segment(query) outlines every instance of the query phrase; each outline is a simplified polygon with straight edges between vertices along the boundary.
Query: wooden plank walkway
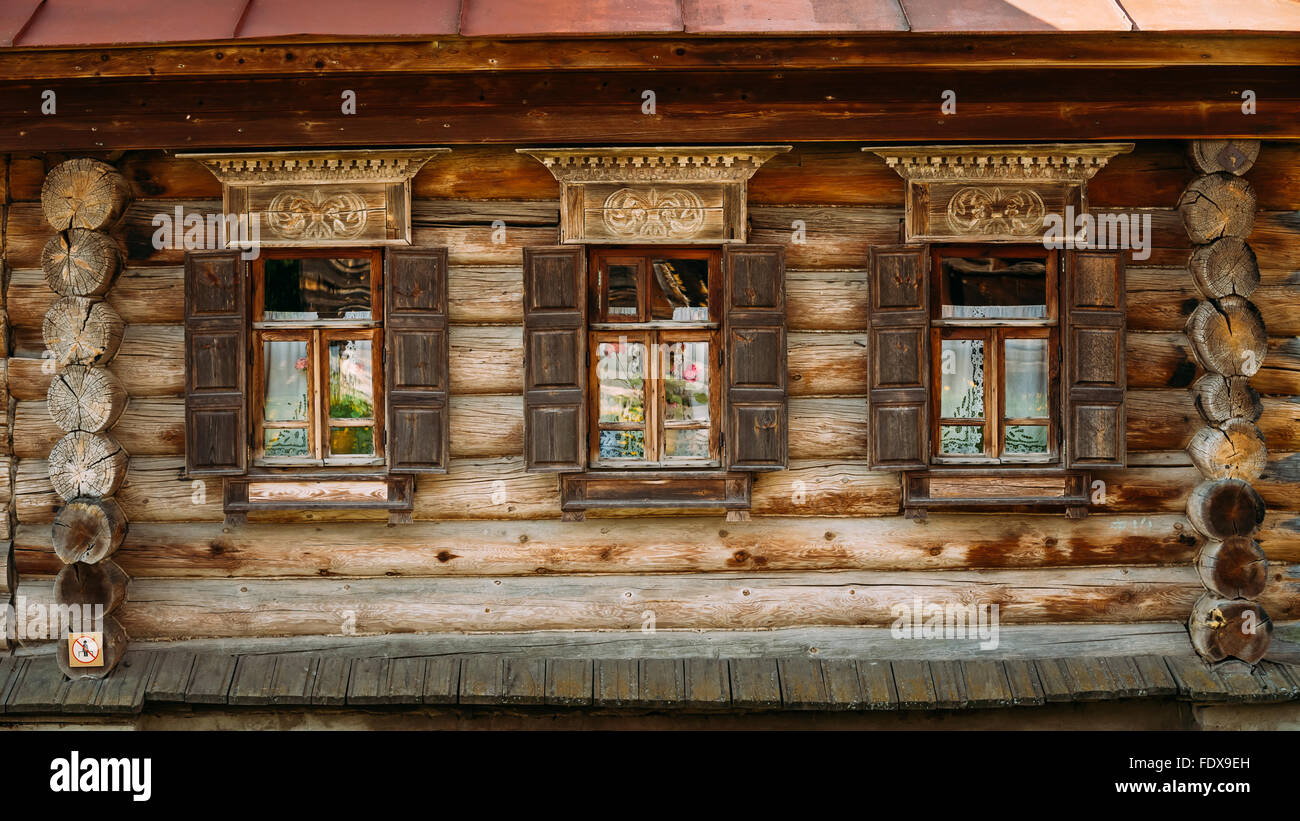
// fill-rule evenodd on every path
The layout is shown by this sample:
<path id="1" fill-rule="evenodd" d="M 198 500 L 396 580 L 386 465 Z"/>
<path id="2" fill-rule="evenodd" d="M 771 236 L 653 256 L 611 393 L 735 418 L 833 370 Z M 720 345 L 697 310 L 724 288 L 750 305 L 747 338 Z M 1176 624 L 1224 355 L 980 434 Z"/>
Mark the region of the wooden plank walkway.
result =
<path id="1" fill-rule="evenodd" d="M 789 658 L 586 659 L 478 656 L 341 657 L 325 653 L 214 653 L 131 649 L 114 675 L 102 681 L 64 679 L 51 654 L 0 659 L 0 721 L 44 714 L 134 713 L 175 704 L 289 708 L 328 707 L 386 708 L 437 705 L 572 708 L 635 708 L 645 710 L 957 710 L 1143 698 L 1171 698 L 1206 703 L 1224 702 L 1261 703 L 1300 699 L 1300 667 L 1266 661 L 1252 668 L 1239 662 L 1210 667 L 1188 657 L 1144 656 L 1022 660 L 892 660 Z"/>

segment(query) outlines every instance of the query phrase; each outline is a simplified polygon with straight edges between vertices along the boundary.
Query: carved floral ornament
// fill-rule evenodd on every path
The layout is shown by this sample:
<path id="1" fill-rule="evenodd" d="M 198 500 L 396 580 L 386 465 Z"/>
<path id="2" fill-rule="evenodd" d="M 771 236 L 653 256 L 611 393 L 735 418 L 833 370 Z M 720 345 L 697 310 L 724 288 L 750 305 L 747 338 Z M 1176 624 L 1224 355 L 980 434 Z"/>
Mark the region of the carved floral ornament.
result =
<path id="1" fill-rule="evenodd" d="M 975 239 L 993 241 L 1019 241 L 1041 234 L 1047 214 L 1061 212 L 1068 206 L 1086 209 L 1086 183 L 1116 155 L 1132 151 L 1132 143 L 1100 143 L 1092 144 L 951 145 L 863 148 L 879 156 L 907 182 L 905 227 L 907 240 Z"/>
<path id="2" fill-rule="evenodd" d="M 747 180 L 770 158 L 789 151 L 791 146 L 703 146 L 699 147 L 518 149 L 541 162 L 561 184 L 561 238 L 563 242 L 744 242 Z"/>
<path id="3" fill-rule="evenodd" d="M 223 184 L 223 214 L 258 222 L 260 244 L 268 246 L 325 246 L 355 243 L 410 244 L 410 180 L 431 159 L 450 150 L 443 148 L 364 150 L 336 152 L 310 151 L 243 153 L 178 154 L 204 164 Z"/>

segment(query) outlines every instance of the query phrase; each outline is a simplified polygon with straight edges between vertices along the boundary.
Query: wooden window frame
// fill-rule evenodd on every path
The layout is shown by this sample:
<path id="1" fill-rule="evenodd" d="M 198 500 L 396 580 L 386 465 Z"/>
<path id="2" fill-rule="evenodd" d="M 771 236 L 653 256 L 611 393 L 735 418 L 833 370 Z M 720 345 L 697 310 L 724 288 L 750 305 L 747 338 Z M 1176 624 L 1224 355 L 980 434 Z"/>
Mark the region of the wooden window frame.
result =
<path id="1" fill-rule="evenodd" d="M 723 465 L 722 402 L 723 365 L 722 338 L 722 249 L 716 248 L 657 246 L 622 246 L 588 248 L 590 277 L 588 297 L 592 319 L 587 328 L 589 354 L 588 465 L 597 470 L 716 469 Z M 663 388 L 666 346 L 676 342 L 707 342 L 709 346 L 709 459 L 664 458 L 663 443 L 667 429 L 704 429 L 698 424 L 667 422 L 666 417 L 666 395 Z M 646 348 L 645 404 L 647 417 L 643 425 L 599 422 L 600 382 L 596 372 L 598 344 L 611 341 L 641 342 Z M 710 320 L 702 322 L 649 319 L 651 298 L 650 259 L 668 256 L 681 259 L 707 259 L 709 267 L 708 293 Z M 608 264 L 624 264 L 638 262 L 638 312 L 636 316 L 608 315 Z M 599 445 L 601 430 L 645 430 L 645 459 L 601 459 Z"/>
<path id="2" fill-rule="evenodd" d="M 385 410 L 383 312 L 383 253 L 381 249 L 362 248 L 296 249 L 288 248 L 262 252 L 251 268 L 252 309 L 250 411 L 253 421 L 253 466 L 273 468 L 365 467 L 378 468 L 385 466 Z M 369 258 L 371 265 L 371 320 L 264 320 L 265 278 L 265 260 L 271 259 L 336 258 Z M 362 420 L 332 420 L 329 415 L 329 342 L 344 339 L 369 339 L 372 347 L 372 397 L 375 414 L 368 424 L 374 428 L 375 453 L 371 455 L 333 455 L 329 453 L 329 428 L 355 426 Z M 264 341 L 307 341 L 310 367 L 308 417 L 306 422 L 268 425 L 264 417 L 266 392 Z M 305 427 L 309 432 L 310 457 L 266 457 L 265 452 L 265 431 L 267 427 Z"/>
<path id="3" fill-rule="evenodd" d="M 931 249 L 930 392 L 930 462 L 937 466 L 1058 466 L 1062 465 L 1061 348 L 1059 313 L 1061 270 L 1061 257 L 1057 250 L 1028 245 L 933 245 Z M 1045 258 L 1046 317 L 1042 318 L 1010 319 L 944 318 L 941 311 L 947 297 L 947 282 L 942 269 L 943 257 L 991 256 L 1012 259 Z M 1048 342 L 1048 415 L 1046 419 L 1005 419 L 1006 377 L 1003 361 L 1004 342 L 1015 338 L 1046 338 Z M 952 339 L 976 339 L 984 341 L 984 418 L 978 425 L 970 419 L 941 417 L 942 341 Z M 1006 427 L 1019 424 L 1041 425 L 1046 420 L 1048 429 L 1048 453 L 1007 455 L 1003 451 Z M 982 427 L 984 452 L 980 454 L 946 454 L 942 452 L 941 427 L 954 425 Z"/>

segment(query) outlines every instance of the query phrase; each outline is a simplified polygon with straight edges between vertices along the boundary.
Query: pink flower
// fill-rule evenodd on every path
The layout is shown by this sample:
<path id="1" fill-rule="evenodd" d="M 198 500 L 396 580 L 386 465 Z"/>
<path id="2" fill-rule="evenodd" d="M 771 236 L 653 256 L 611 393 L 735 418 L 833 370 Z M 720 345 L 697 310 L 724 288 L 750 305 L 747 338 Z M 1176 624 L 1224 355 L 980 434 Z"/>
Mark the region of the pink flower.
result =
<path id="1" fill-rule="evenodd" d="M 295 364 L 295 368 L 300 371 L 305 371 L 308 366 L 308 361 L 306 357 L 300 357 Z"/>
<path id="2" fill-rule="evenodd" d="M 698 377 L 698 366 L 693 363 L 686 365 L 683 371 L 683 376 L 686 381 L 695 381 Z"/>

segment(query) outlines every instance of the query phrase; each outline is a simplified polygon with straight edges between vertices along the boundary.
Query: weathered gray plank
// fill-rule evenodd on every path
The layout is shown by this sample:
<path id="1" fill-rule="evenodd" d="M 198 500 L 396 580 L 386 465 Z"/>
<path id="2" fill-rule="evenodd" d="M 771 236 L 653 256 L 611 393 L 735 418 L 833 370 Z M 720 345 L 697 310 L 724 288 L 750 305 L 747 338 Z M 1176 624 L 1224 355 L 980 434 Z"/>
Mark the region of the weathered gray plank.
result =
<path id="1" fill-rule="evenodd" d="M 935 706 L 941 709 L 961 709 L 966 706 L 968 699 L 966 692 L 964 673 L 958 660 L 937 660 L 929 662 L 931 670 L 931 679 L 934 685 L 936 698 Z"/>
<path id="2" fill-rule="evenodd" d="M 639 661 L 640 697 L 643 704 L 654 707 L 681 707 L 685 699 L 684 665 L 682 659 L 643 659 Z"/>
<path id="3" fill-rule="evenodd" d="M 593 662 L 588 659 L 547 659 L 546 664 L 546 703 L 558 706 L 577 706 L 590 705 L 593 697 Z"/>
<path id="4" fill-rule="evenodd" d="M 63 712 L 72 713 L 87 713 L 96 712 L 101 684 L 103 680 L 91 679 L 79 679 L 68 682 L 63 692 L 61 708 Z"/>
<path id="5" fill-rule="evenodd" d="M 1118 698 L 1130 698 L 1143 697 L 1146 693 L 1145 683 L 1133 659 L 1126 657 L 1098 658 L 1098 661 L 1105 666 L 1113 689 L 1114 696 Z"/>
<path id="6" fill-rule="evenodd" d="M 380 657 L 354 659 L 347 689 L 347 704 L 352 705 L 364 706 L 388 703 L 386 688 L 389 659 Z"/>
<path id="7" fill-rule="evenodd" d="M 1108 672 L 1098 658 L 1066 658 L 1063 667 L 1071 694 L 1076 701 L 1106 700 L 1116 697 L 1116 687 L 1111 682 Z"/>
<path id="8" fill-rule="evenodd" d="M 596 659 L 594 669 L 594 702 L 601 705 L 616 706 L 626 706 L 640 701 L 640 680 L 638 659 Z"/>
<path id="9" fill-rule="evenodd" d="M 1216 665 L 1214 672 L 1223 684 L 1232 700 L 1249 703 L 1269 701 L 1273 695 L 1265 685 L 1253 675 L 1250 665 L 1237 661 Z"/>
<path id="10" fill-rule="evenodd" d="M 391 658 L 388 670 L 386 688 L 387 703 L 396 704 L 419 704 L 422 700 L 426 659 L 418 657 Z"/>
<path id="11" fill-rule="evenodd" d="M 470 656 L 463 659 L 461 665 L 459 701 L 462 704 L 494 704 L 499 702 L 502 693 L 501 670 L 501 659 L 497 657 L 482 657 Z"/>
<path id="12" fill-rule="evenodd" d="M 47 713 L 59 711 L 62 693 L 67 681 L 52 655 L 31 658 L 23 671 L 22 676 L 8 699 L 7 711 L 12 714 Z"/>
<path id="13" fill-rule="evenodd" d="M 778 665 L 775 659 L 741 659 L 729 660 L 730 680 L 733 707 L 755 709 L 779 708 L 782 704 Z"/>
<path id="14" fill-rule="evenodd" d="M 146 690 L 146 700 L 160 702 L 185 702 L 186 692 L 195 661 L 195 653 L 183 652 L 161 652 Z"/>
<path id="15" fill-rule="evenodd" d="M 728 707 L 731 702 L 728 661 L 722 659 L 702 658 L 687 658 L 684 662 L 685 691 L 684 702 L 685 706 L 695 709 L 716 709 Z"/>
<path id="16" fill-rule="evenodd" d="M 502 686 L 501 699 L 504 703 L 533 705 L 545 703 L 545 660 L 540 658 L 509 657 L 502 660 Z"/>
<path id="17" fill-rule="evenodd" d="M 897 695 L 899 707 L 903 709 L 935 709 L 938 698 L 931 677 L 930 665 L 923 661 L 897 660 L 891 663 Z"/>
<path id="18" fill-rule="evenodd" d="M 1158 696 L 1173 695 L 1178 692 L 1178 686 L 1169 670 L 1164 658 L 1159 656 L 1142 655 L 1134 657 L 1133 660 L 1142 676 L 1147 696 Z"/>
<path id="19" fill-rule="evenodd" d="M 321 658 L 315 654 L 280 654 L 275 657 L 275 664 L 270 695 L 272 704 L 283 706 L 302 706 L 311 705 L 317 669 Z"/>
<path id="20" fill-rule="evenodd" d="M 323 655 L 318 663 L 311 699 L 312 705 L 329 706 L 340 706 L 345 704 L 351 674 L 352 658 Z"/>
<path id="21" fill-rule="evenodd" d="M 147 686 L 153 671 L 153 666 L 157 658 L 157 653 L 147 650 L 129 649 L 123 656 L 117 667 L 102 683 L 99 689 L 97 706 L 100 711 L 111 713 L 139 713 L 143 708 Z"/>
<path id="22" fill-rule="evenodd" d="M 895 710 L 900 708 L 899 697 L 893 669 L 890 661 L 870 660 L 857 661 L 864 709 L 870 710 Z"/>
<path id="23" fill-rule="evenodd" d="M 856 710 L 863 706 L 862 690 L 857 663 L 850 659 L 824 659 L 820 661 L 826 694 L 826 710 Z"/>
<path id="24" fill-rule="evenodd" d="M 1198 659 L 1179 657 L 1166 657 L 1165 662 L 1177 683 L 1180 697 L 1201 701 L 1227 701 L 1231 695 L 1229 690 L 1214 672 Z"/>
<path id="25" fill-rule="evenodd" d="M 1286 669 L 1283 665 L 1270 661 L 1263 661 L 1256 667 L 1254 674 L 1264 688 L 1273 695 L 1274 700 L 1289 700 L 1300 695 L 1300 687 L 1286 675 Z"/>
<path id="26" fill-rule="evenodd" d="M 987 660 L 966 660 L 960 662 L 964 675 L 969 707 L 976 708 L 1006 707 L 1013 705 L 1013 694 L 1007 679 L 1003 664 L 999 661 Z"/>
<path id="27" fill-rule="evenodd" d="M 1021 660 L 1008 660 L 1001 663 L 1011 690 L 1013 704 L 1020 706 L 1038 706 L 1045 703 L 1045 696 L 1033 661 Z"/>
<path id="28" fill-rule="evenodd" d="M 805 658 L 784 658 L 778 660 L 778 669 L 780 677 L 780 689 L 783 705 L 788 709 L 825 709 L 830 702 L 820 660 Z"/>
<path id="29" fill-rule="evenodd" d="M 1068 702 L 1073 700 L 1073 694 L 1063 665 L 1059 659 L 1039 659 L 1034 662 L 1042 688 L 1045 700 L 1049 702 Z"/>
<path id="30" fill-rule="evenodd" d="M 426 661 L 422 699 L 424 704 L 455 704 L 458 700 L 460 680 L 461 658 L 457 656 L 430 657 Z"/>
<path id="31" fill-rule="evenodd" d="M 227 704 L 243 706 L 271 704 L 273 680 L 276 660 L 275 655 L 246 655 L 239 658 L 229 691 Z"/>
<path id="32" fill-rule="evenodd" d="M 7 708 L 7 703 L 22 676 L 23 670 L 28 660 L 21 658 L 0 658 L 0 713 L 4 713 Z"/>
<path id="33" fill-rule="evenodd" d="M 230 686 L 239 657 L 223 654 L 201 654 L 196 657 L 184 699 L 188 703 L 217 704 L 226 704 Z"/>

